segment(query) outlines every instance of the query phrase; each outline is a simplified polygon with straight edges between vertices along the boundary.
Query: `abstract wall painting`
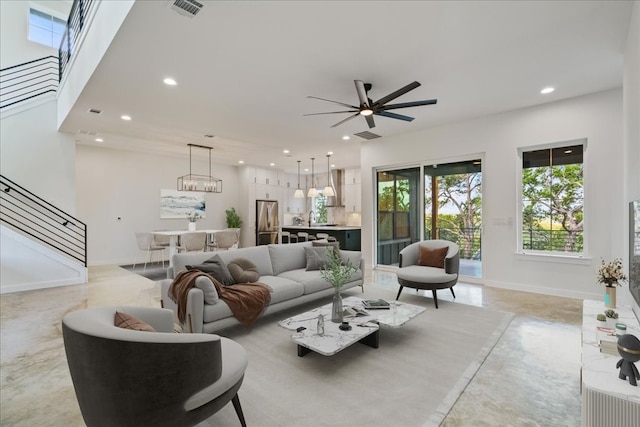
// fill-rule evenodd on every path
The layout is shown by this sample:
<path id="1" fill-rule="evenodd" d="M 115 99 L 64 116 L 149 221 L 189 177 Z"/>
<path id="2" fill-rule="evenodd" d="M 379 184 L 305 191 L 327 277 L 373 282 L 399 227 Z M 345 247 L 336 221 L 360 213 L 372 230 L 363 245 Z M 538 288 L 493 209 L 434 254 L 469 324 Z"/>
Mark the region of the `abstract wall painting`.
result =
<path id="1" fill-rule="evenodd" d="M 200 218 L 206 218 L 206 206 L 204 193 L 179 191 L 170 189 L 161 189 L 161 196 L 160 217 L 163 219 L 187 218 L 191 213 L 195 212 L 199 213 Z"/>

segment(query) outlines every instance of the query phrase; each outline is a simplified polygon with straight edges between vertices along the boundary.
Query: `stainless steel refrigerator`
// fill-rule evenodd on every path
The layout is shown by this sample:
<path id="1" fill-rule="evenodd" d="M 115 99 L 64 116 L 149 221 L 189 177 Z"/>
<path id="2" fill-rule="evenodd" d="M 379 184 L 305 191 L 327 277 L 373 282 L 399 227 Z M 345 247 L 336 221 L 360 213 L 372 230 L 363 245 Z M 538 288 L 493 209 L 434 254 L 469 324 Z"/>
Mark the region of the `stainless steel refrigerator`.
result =
<path id="1" fill-rule="evenodd" d="M 262 200 L 256 200 L 256 244 L 259 245 L 274 244 L 278 243 L 279 220 L 278 219 L 278 201 Z"/>

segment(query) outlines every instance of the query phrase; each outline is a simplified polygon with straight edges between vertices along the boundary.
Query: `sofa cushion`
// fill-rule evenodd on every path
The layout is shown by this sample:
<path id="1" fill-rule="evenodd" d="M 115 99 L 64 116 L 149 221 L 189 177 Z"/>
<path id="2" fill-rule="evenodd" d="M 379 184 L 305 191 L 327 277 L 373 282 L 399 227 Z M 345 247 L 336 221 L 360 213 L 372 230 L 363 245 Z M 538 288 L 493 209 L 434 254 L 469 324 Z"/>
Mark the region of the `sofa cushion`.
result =
<path id="1" fill-rule="evenodd" d="M 245 258 L 237 258 L 228 263 L 228 268 L 232 276 L 236 283 L 251 283 L 259 281 L 260 276 L 257 270 L 257 266 L 250 260 Z"/>
<path id="2" fill-rule="evenodd" d="M 218 254 L 224 263 L 225 262 L 228 267 L 230 262 L 237 258 L 245 258 L 251 261 L 257 266 L 257 270 L 260 276 L 273 275 L 272 263 L 269 250 L 266 245 L 259 245 L 261 246 L 247 247 L 225 251 L 219 251 Z"/>
<path id="3" fill-rule="evenodd" d="M 260 281 L 272 289 L 270 305 L 302 296 L 305 292 L 305 288 L 302 284 L 287 278 L 279 276 L 261 276 Z"/>
<path id="4" fill-rule="evenodd" d="M 203 291 L 205 304 L 216 304 L 219 300 L 219 296 L 213 282 L 212 283 L 211 279 L 205 276 L 200 276 L 195 279 L 194 285 Z"/>
<path id="5" fill-rule="evenodd" d="M 278 275 L 285 271 L 293 270 L 307 267 L 306 266 L 306 257 L 303 248 L 312 246 L 311 242 L 302 242 L 302 243 L 274 245 L 268 245 L 269 252 L 273 269 L 273 275 Z"/>
<path id="6" fill-rule="evenodd" d="M 328 251 L 335 250 L 334 247 L 328 246 L 322 247 L 305 247 L 304 249 L 306 260 L 306 270 L 309 271 L 319 270 L 325 267 L 329 262 L 329 258 Z"/>
<path id="7" fill-rule="evenodd" d="M 114 315 L 114 325 L 119 328 L 135 330 L 139 331 L 156 332 L 155 329 L 143 321 L 123 312 L 116 311 Z"/>
<path id="8" fill-rule="evenodd" d="M 448 246 L 443 247 L 439 248 L 432 248 L 424 246 L 419 246 L 419 252 L 418 265 L 439 268 L 444 268 L 444 263 L 448 250 Z"/>
<path id="9" fill-rule="evenodd" d="M 199 270 L 211 275 L 223 285 L 230 285 L 235 283 L 234 279 L 231 274 L 227 266 L 218 255 L 214 255 L 214 256 L 200 264 L 190 265 L 186 265 L 187 270 Z"/>
<path id="10" fill-rule="evenodd" d="M 399 268 L 396 272 L 397 277 L 407 281 L 419 283 L 442 283 L 457 279 L 457 274 L 446 273 L 444 269 L 432 267 L 413 265 L 410 266 Z"/>

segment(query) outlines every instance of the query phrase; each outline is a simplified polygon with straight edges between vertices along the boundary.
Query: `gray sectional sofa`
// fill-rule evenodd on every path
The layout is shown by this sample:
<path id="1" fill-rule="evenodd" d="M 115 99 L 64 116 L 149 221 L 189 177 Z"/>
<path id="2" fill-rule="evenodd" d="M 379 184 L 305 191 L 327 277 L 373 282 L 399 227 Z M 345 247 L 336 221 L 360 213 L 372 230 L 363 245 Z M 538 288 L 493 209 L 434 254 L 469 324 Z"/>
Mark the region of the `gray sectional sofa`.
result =
<path id="1" fill-rule="evenodd" d="M 172 262 L 173 267 L 169 269 L 168 277 L 172 278 L 187 266 L 200 264 L 218 254 L 225 264 L 239 258 L 248 259 L 257 266 L 260 277 L 258 281 L 267 285 L 272 289 L 270 303 L 262 315 L 274 313 L 321 298 L 333 295 L 334 288 L 322 278 L 319 270 L 307 271 L 307 257 L 304 247 L 312 247 L 312 241 L 303 243 L 257 246 L 225 251 L 189 253 L 173 255 Z M 221 300 L 213 304 L 205 304 L 203 291 L 194 286 L 188 293 L 185 325 L 181 325 L 185 332 L 203 333 L 212 333 L 239 323 L 226 303 Z M 357 269 L 343 289 L 347 289 L 358 286 L 363 286 L 363 278 L 364 262 L 359 251 L 340 250 L 340 255 L 343 260 L 349 260 Z M 177 306 L 168 296 L 168 291 L 173 279 L 166 279 L 161 282 L 163 307 L 172 309 L 177 322 Z"/>

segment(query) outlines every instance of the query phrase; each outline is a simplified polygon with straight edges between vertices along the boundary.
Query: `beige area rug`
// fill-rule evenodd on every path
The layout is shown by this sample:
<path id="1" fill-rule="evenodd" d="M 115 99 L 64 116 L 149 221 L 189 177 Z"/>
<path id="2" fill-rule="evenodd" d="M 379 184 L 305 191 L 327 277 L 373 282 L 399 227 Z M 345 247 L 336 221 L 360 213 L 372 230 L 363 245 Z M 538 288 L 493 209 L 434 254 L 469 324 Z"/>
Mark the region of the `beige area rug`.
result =
<path id="1" fill-rule="evenodd" d="M 277 321 L 331 301 L 325 300 L 263 318 L 250 332 L 238 327 L 225 330 L 220 333 L 240 343 L 248 350 L 249 363 L 239 395 L 248 426 L 275 426 L 427 426 L 440 424 L 500 338 L 513 318 L 513 314 L 439 300 L 440 308 L 436 310 L 431 299 L 413 294 L 411 290 L 404 290 L 401 301 L 426 307 L 426 311 L 399 329 L 381 328 L 379 348 L 375 349 L 357 343 L 330 358 L 313 352 L 301 358 L 297 356 L 296 345 L 290 339 L 290 332 L 277 326 Z M 207 421 L 212 426 L 239 426 L 232 404 L 228 405 Z M 394 293 L 369 286 L 363 297 L 394 299 Z M 344 296 L 363 296 L 357 288 L 343 292 Z"/>

